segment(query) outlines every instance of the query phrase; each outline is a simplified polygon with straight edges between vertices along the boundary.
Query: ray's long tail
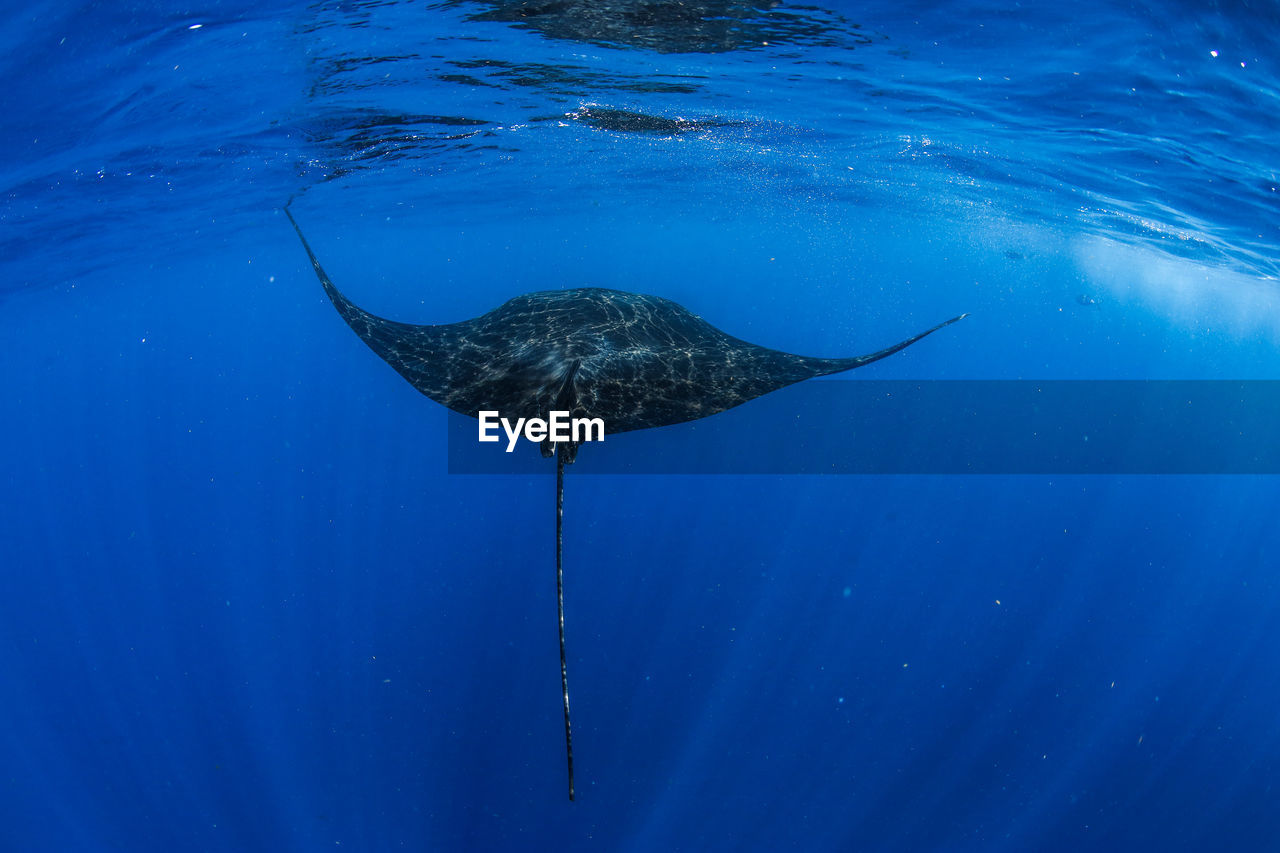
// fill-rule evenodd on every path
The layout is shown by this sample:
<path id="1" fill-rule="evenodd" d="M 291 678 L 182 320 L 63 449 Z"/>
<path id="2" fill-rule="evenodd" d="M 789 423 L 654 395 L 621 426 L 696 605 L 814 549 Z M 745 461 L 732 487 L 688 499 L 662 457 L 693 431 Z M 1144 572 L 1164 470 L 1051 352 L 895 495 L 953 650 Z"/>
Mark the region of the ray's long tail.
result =
<path id="1" fill-rule="evenodd" d="M 574 774 L 565 642 L 563 582 L 563 506 L 565 453 L 562 445 L 557 448 L 556 457 L 557 472 L 556 485 L 556 577 L 559 635 L 560 665 L 562 686 L 564 722 L 566 745 L 569 799 L 574 801 Z"/>

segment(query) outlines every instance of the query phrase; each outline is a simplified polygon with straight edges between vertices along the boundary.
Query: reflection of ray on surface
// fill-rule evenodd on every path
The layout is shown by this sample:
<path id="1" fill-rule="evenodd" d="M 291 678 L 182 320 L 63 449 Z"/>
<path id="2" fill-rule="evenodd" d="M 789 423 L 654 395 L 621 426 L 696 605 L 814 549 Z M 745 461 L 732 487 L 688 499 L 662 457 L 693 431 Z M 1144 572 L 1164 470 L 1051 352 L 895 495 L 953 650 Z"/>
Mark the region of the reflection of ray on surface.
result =
<path id="1" fill-rule="evenodd" d="M 359 110 L 326 116 L 298 127 L 313 142 L 329 150 L 337 158 L 326 176 L 331 178 L 371 165 L 487 146 L 470 141 L 475 137 L 491 133 L 492 123 L 486 120 L 462 116 L 388 113 L 369 110 Z"/>
<path id="2" fill-rule="evenodd" d="M 689 75 L 635 75 L 604 73 L 578 64 L 542 63 L 538 62 L 516 63 L 489 58 L 450 61 L 448 65 L 465 73 L 461 74 L 449 73 L 438 75 L 436 79 L 471 86 L 479 85 L 508 89 L 512 88 L 539 89 L 553 94 L 570 95 L 583 95 L 593 91 L 607 90 L 652 94 L 692 94 L 701 90 L 701 83 L 692 81 L 706 79 Z"/>
<path id="3" fill-rule="evenodd" d="M 778 45 L 838 46 L 848 48 L 869 44 L 876 39 L 836 13 L 812 6 L 784 7 L 775 0 L 558 0 L 554 2 L 532 2 L 528 0 L 479 0 L 473 4 L 488 8 L 471 16 L 471 20 L 510 23 L 547 37 L 665 53 L 716 53 Z"/>
<path id="4" fill-rule="evenodd" d="M 711 118 L 692 119 L 680 117 L 671 118 L 644 113 L 592 105 L 585 105 L 564 115 L 565 118 L 602 130 L 661 135 L 676 135 L 738 125 L 743 123 Z"/>

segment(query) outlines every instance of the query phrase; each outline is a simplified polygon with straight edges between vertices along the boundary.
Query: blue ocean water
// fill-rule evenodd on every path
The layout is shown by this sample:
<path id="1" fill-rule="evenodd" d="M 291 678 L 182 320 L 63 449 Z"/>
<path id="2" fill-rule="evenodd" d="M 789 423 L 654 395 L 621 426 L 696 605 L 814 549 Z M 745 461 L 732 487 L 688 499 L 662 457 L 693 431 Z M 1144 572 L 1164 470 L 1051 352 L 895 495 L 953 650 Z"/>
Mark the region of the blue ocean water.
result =
<path id="1" fill-rule="evenodd" d="M 268 850 L 1272 850 L 1280 833 L 1280 589 L 1275 578 L 1277 479 L 1263 476 L 590 476 L 590 446 L 566 479 L 566 600 L 578 799 L 566 800 L 555 613 L 551 477 L 446 474 L 446 415 L 367 351 L 329 306 L 281 209 L 287 200 L 336 282 L 363 307 L 410 323 L 462 320 L 527 291 L 593 285 L 669 296 L 736 336 L 815 356 L 869 352 L 965 310 L 969 319 L 853 376 L 868 379 L 1279 379 L 1276 6 L 1265 3 L 787 3 L 705 0 L 269 3 L 188 5 L 33 3 L 0 15 L 0 330 L 0 442 L 0 849 L 17 851 Z"/>

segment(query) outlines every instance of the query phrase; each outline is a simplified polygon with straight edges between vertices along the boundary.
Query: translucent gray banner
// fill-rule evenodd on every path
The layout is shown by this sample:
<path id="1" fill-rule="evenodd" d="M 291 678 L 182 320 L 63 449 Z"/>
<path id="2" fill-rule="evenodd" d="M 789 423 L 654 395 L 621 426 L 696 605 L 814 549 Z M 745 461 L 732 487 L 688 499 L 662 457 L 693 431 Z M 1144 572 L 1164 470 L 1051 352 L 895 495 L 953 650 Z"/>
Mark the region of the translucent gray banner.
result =
<path id="1" fill-rule="evenodd" d="M 615 435 L 581 446 L 572 473 L 704 474 L 1280 474 L 1280 381 L 889 381 L 831 380 L 801 383 L 729 411 L 691 423 Z M 521 439 L 513 452 L 504 452 L 508 441 L 480 444 L 477 420 L 449 413 L 448 471 L 460 474 L 554 473 L 554 461 L 542 458 L 536 446 Z"/>

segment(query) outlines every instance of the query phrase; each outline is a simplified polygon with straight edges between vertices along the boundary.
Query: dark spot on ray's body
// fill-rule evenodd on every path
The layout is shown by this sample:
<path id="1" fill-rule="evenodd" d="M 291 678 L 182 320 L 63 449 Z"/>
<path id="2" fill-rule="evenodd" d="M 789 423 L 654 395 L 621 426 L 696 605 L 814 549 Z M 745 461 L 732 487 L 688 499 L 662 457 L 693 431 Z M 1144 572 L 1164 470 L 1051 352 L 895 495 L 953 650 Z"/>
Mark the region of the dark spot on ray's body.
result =
<path id="1" fill-rule="evenodd" d="M 504 418 L 548 418 L 550 411 L 568 411 L 571 417 L 602 418 L 608 434 L 681 423 L 712 415 L 804 379 L 853 369 L 891 355 L 964 316 L 957 317 L 875 353 L 845 358 L 806 357 L 758 346 L 726 334 L 674 302 L 660 297 L 596 288 L 538 292 L 518 296 L 480 317 L 451 324 L 415 325 L 389 320 L 365 312 L 345 297 L 330 280 L 286 206 L 285 212 L 300 238 L 320 282 L 341 316 L 366 344 L 424 395 L 462 414 L 477 418 L 479 411 L 497 411 Z M 567 675 L 563 591 L 563 512 L 565 464 L 573 461 L 578 447 L 571 443 L 542 442 L 543 455 L 556 457 L 556 570 L 561 672 L 569 799 L 574 799 L 574 770 Z"/>

